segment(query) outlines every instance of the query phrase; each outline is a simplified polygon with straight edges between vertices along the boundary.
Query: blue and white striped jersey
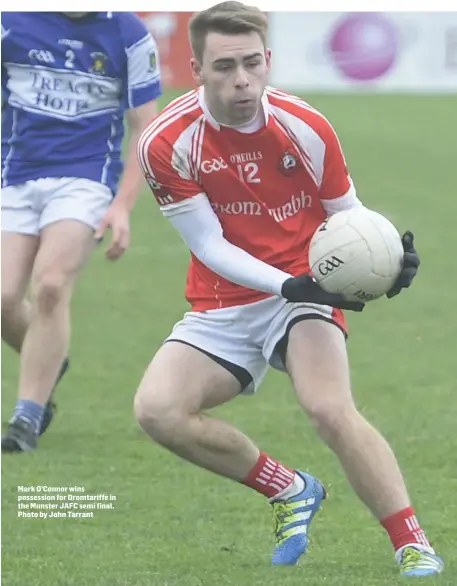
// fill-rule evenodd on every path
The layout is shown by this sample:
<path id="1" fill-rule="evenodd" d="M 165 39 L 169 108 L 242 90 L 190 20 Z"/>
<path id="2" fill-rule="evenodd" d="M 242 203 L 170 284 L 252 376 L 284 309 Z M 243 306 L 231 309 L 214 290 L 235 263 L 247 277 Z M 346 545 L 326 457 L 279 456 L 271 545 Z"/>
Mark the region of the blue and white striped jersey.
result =
<path id="1" fill-rule="evenodd" d="M 70 18 L 59 12 L 2 12 L 2 24 L 2 186 L 19 184 L 29 180 L 47 177 L 74 177 L 91 179 L 105 184 L 115 193 L 122 170 L 121 147 L 124 134 L 124 114 L 127 109 L 135 108 L 159 97 L 162 93 L 156 43 L 139 18 L 132 12 L 93 12 L 82 18 Z"/>

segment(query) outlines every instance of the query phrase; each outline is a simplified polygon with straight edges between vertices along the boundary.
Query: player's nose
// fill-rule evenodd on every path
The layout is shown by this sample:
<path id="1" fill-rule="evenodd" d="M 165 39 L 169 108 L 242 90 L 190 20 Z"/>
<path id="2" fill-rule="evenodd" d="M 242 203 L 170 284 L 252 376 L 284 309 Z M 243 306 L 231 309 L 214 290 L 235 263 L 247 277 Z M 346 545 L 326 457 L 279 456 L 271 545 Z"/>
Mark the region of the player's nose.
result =
<path id="1" fill-rule="evenodd" d="M 235 83 L 236 88 L 239 89 L 243 89 L 247 87 L 248 87 L 249 83 L 247 72 L 243 69 L 245 68 L 238 68 L 236 72 Z"/>

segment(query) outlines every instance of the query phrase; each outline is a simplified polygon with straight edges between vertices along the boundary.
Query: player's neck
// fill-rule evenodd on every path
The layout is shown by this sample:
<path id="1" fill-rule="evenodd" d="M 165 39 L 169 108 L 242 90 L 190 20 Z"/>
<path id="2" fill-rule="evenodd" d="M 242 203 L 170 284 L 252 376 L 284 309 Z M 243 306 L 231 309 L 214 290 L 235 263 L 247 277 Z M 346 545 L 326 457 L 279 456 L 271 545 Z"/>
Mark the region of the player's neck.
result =
<path id="1" fill-rule="evenodd" d="M 223 127 L 230 128 L 239 132 L 248 133 L 255 132 L 259 130 L 264 126 L 266 122 L 263 110 L 260 106 L 255 115 L 250 121 L 239 124 L 230 124 L 218 123 Z"/>

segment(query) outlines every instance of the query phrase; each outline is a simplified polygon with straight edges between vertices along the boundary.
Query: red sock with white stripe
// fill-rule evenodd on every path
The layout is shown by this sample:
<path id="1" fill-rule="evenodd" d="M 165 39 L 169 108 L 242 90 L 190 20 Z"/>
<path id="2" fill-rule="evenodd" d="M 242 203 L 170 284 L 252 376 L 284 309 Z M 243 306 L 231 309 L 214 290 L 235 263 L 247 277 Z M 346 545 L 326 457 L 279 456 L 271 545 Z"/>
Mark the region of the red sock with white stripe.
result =
<path id="1" fill-rule="evenodd" d="M 413 546 L 415 545 L 422 549 L 425 548 L 432 550 L 424 532 L 420 526 L 412 507 L 408 507 L 382 521 L 381 524 L 386 530 L 396 552 L 408 545 Z"/>
<path id="2" fill-rule="evenodd" d="M 260 452 L 259 459 L 254 467 L 242 483 L 252 488 L 272 500 L 286 500 L 303 491 L 304 487 L 304 480 L 293 470 L 281 464 L 262 452 Z"/>

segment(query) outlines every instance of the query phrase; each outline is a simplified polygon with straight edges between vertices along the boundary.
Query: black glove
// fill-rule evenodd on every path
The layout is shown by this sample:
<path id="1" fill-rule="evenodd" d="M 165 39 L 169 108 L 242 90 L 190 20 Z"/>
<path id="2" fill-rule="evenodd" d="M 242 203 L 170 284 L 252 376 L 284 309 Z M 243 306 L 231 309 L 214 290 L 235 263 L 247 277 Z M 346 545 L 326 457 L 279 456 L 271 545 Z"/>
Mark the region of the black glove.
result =
<path id="1" fill-rule="evenodd" d="M 410 287 L 414 278 L 417 273 L 420 263 L 420 259 L 414 247 L 414 236 L 412 232 L 408 231 L 402 236 L 402 241 L 404 252 L 403 266 L 401 272 L 394 285 L 386 294 L 389 299 L 399 294 L 402 289 Z"/>
<path id="2" fill-rule="evenodd" d="M 288 279 L 283 283 L 281 293 L 283 297 L 292 302 L 305 302 L 331 306 L 336 308 L 361 312 L 365 304 L 361 302 L 353 302 L 345 300 L 342 294 L 332 293 L 325 292 L 309 274 L 305 274 L 298 277 L 292 277 Z"/>

